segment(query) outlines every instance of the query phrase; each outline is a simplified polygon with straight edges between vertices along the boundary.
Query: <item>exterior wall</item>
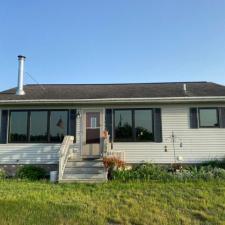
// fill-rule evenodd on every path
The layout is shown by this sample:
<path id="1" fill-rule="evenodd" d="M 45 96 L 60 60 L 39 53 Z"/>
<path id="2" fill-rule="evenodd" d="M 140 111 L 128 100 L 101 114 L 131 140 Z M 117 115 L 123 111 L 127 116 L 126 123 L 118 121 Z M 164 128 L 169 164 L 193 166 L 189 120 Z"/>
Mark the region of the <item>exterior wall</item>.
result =
<path id="1" fill-rule="evenodd" d="M 221 107 L 225 107 L 225 104 L 197 104 L 174 104 L 154 105 L 150 104 L 140 105 L 112 105 L 98 106 L 98 108 L 131 108 L 156 107 L 160 107 L 162 111 L 162 126 L 163 142 L 161 143 L 148 142 L 138 143 L 113 143 L 113 149 L 116 150 L 125 152 L 125 158 L 128 163 L 152 162 L 157 163 L 174 163 L 174 153 L 171 138 L 172 132 L 177 136 L 177 140 L 175 144 L 176 156 L 183 156 L 183 163 L 197 163 L 202 161 L 225 157 L 225 128 L 210 128 L 190 129 L 189 120 L 189 107 Z M 58 164 L 60 144 L 0 144 L 0 164 Z M 82 110 L 79 110 L 81 117 L 77 117 L 76 132 L 76 143 L 72 147 L 73 151 L 82 151 L 82 123 L 80 122 L 82 119 Z M 79 107 L 82 108 L 92 108 L 89 106 Z M 59 106 L 62 108 L 70 108 L 66 106 Z M 180 142 L 184 145 L 181 149 Z M 165 152 L 165 146 L 167 146 L 167 152 Z M 37 108 L 48 108 L 43 106 Z M 72 108 L 79 108 L 75 106 Z M 23 108 L 29 108 L 24 106 Z"/>
<path id="2" fill-rule="evenodd" d="M 17 171 L 19 167 L 23 166 L 25 164 L 3 164 L 5 165 L 0 164 L 0 168 L 4 169 L 5 173 L 6 171 L 7 176 L 14 176 L 16 175 L 16 171 Z M 50 175 L 50 171 L 57 171 L 58 169 L 58 164 L 39 164 L 37 165 L 45 169 L 47 173 L 47 175 Z"/>
<path id="3" fill-rule="evenodd" d="M 0 164 L 57 164 L 59 155 L 58 152 L 59 152 L 60 144 L 30 144 L 26 143 L 24 144 L 0 144 Z"/>
<path id="4" fill-rule="evenodd" d="M 19 143 L 13 144 L 9 143 L 7 144 L 0 144 L 0 165 L 6 165 L 13 164 L 11 165 L 28 164 L 58 164 L 59 160 L 59 157 L 60 143 L 54 144 L 48 143 L 44 144 L 40 143 L 41 144 L 23 143 Z M 76 131 L 76 143 L 72 146 L 71 147 L 73 151 L 79 151 L 80 147 L 80 120 L 81 119 L 77 118 Z M 1 119 L 0 121 L 0 128 L 1 126 Z M 68 107 L 63 107 L 66 108 Z"/>
<path id="5" fill-rule="evenodd" d="M 0 108 L 0 138 L 1 136 L 1 124 L 2 114 L 2 110 Z"/>
<path id="6" fill-rule="evenodd" d="M 167 105 L 161 106 L 162 112 L 162 126 L 163 142 L 161 143 L 148 142 L 138 143 L 113 143 L 113 150 L 124 151 L 125 153 L 125 158 L 127 162 L 132 163 L 144 162 L 163 163 L 174 163 L 174 154 L 173 145 L 171 141 L 171 136 L 173 131 L 177 139 L 175 144 L 176 154 L 176 159 L 178 155 L 179 156 L 183 157 L 183 163 L 196 163 L 209 160 L 225 158 L 225 128 L 208 128 L 190 129 L 189 120 L 189 111 L 190 107 L 211 107 L 216 106 L 218 107 L 223 105 L 205 105 L 201 104 L 195 105 L 181 105 Z M 180 147 L 180 143 L 181 141 L 184 147 Z M 167 146 L 167 152 L 165 152 L 165 146 Z"/>

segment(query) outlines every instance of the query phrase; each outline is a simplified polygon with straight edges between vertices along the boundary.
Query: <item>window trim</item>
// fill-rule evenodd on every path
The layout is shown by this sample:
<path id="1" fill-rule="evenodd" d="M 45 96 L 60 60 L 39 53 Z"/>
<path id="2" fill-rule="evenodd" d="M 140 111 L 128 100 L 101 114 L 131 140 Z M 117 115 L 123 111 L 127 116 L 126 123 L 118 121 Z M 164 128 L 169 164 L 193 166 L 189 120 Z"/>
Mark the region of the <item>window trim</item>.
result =
<path id="1" fill-rule="evenodd" d="M 198 107 L 197 110 L 198 114 L 197 112 L 198 127 L 201 128 L 220 128 L 220 123 L 219 112 L 219 108 L 217 107 Z M 215 126 L 201 126 L 200 121 L 200 110 L 208 110 L 206 109 L 211 110 L 216 110 L 217 120 L 217 124 L 219 125 Z"/>
<path id="2" fill-rule="evenodd" d="M 24 109 L 20 110 L 14 109 L 16 110 L 9 110 L 8 131 L 8 143 L 19 143 L 24 144 L 22 143 L 37 144 L 42 144 L 49 143 L 56 144 L 61 142 L 51 142 L 50 139 L 50 130 L 51 112 L 54 111 L 66 111 L 67 113 L 67 128 L 66 132 L 68 135 L 69 131 L 70 120 L 69 117 L 69 109 L 32 109 L 26 110 Z M 30 134 L 31 116 L 31 112 L 40 112 L 42 111 L 47 112 L 47 141 L 43 141 L 39 142 L 35 141 L 30 141 Z M 10 138 L 10 134 L 11 128 L 10 130 L 11 124 L 11 112 L 27 112 L 27 140 L 22 142 L 15 141 L 11 141 Z"/>
<path id="3" fill-rule="evenodd" d="M 154 108 L 115 108 L 117 109 L 113 109 L 112 115 L 113 119 L 113 128 L 112 126 L 113 131 L 112 133 L 113 135 L 112 139 L 113 137 L 113 142 L 120 143 L 127 143 L 131 142 L 140 143 L 150 143 L 155 142 L 154 125 Z M 152 121 L 152 126 L 153 140 L 139 141 L 136 139 L 135 120 L 135 110 L 150 110 L 152 115 L 151 117 Z M 115 140 L 115 130 L 116 126 L 115 121 L 115 112 L 118 111 L 122 111 L 129 110 L 131 111 L 131 115 L 132 131 L 132 140 L 127 141 L 123 141 L 119 140 L 120 141 Z"/>

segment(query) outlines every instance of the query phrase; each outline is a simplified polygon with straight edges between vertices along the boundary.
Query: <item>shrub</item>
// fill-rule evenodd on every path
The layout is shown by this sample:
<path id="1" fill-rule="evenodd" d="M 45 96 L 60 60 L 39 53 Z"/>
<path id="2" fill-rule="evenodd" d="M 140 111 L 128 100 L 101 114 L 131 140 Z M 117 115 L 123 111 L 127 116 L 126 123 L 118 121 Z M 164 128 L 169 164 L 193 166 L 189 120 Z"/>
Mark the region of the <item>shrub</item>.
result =
<path id="1" fill-rule="evenodd" d="M 17 177 L 21 179 L 36 180 L 38 180 L 46 178 L 46 174 L 47 176 L 45 169 L 42 168 L 37 166 L 32 165 L 28 165 L 26 166 L 21 167 L 17 170 L 16 177 Z"/>
<path id="2" fill-rule="evenodd" d="M 220 168 L 225 169 L 225 159 L 221 160 L 213 160 L 204 162 L 199 165 L 199 167 L 206 166 L 210 166 L 214 168 Z"/>
<path id="3" fill-rule="evenodd" d="M 175 178 L 179 180 L 202 180 L 221 179 L 225 179 L 225 170 L 221 168 L 213 167 L 209 165 L 210 166 L 193 166 L 180 172 L 174 174 Z"/>
<path id="4" fill-rule="evenodd" d="M 153 164 L 142 164 L 135 167 L 130 170 L 119 170 L 113 171 L 112 178 L 114 179 L 118 179 L 123 181 L 134 180 L 146 180 L 144 181 L 153 180 L 169 180 L 173 178 L 172 174 L 168 172 L 167 171 L 166 169 L 160 166 Z"/>
<path id="5" fill-rule="evenodd" d="M 130 170 L 116 170 L 112 172 L 112 179 L 118 179 L 122 181 L 135 180 L 145 180 L 143 181 L 156 180 L 166 181 L 171 180 L 180 180 L 184 181 L 193 180 L 202 180 L 221 179 L 225 179 L 225 169 L 220 168 L 211 166 L 212 165 L 202 166 L 192 166 L 186 167 L 184 170 L 180 165 L 178 170 L 176 165 L 168 168 L 164 167 L 154 164 L 143 164 L 137 166 Z"/>
<path id="6" fill-rule="evenodd" d="M 0 179 L 5 179 L 6 177 L 6 173 L 4 169 L 0 168 Z"/>

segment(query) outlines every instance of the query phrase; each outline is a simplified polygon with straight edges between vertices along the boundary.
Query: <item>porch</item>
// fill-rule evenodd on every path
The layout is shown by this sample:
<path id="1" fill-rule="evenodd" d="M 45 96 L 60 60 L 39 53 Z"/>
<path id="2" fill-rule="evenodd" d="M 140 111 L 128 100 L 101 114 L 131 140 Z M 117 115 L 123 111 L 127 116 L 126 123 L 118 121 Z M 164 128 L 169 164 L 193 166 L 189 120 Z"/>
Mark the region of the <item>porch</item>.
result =
<path id="1" fill-rule="evenodd" d="M 119 151 L 113 151 L 110 143 L 109 136 L 105 129 L 105 113 L 104 109 L 83 109 L 78 112 L 76 119 L 76 137 L 72 136 L 65 136 L 63 141 L 60 147 L 59 156 L 59 182 L 102 182 L 107 180 L 107 172 L 104 167 L 103 162 L 103 157 L 109 157 L 115 156 L 120 158 L 124 161 L 124 153 Z"/>
<path id="2" fill-rule="evenodd" d="M 82 151 L 79 151 L 73 143 L 75 137 L 71 136 L 65 136 L 62 144 L 60 148 L 59 163 L 59 182 L 63 183 L 74 182 L 103 182 L 107 180 L 107 171 L 104 167 L 103 162 L 103 157 L 113 157 L 115 156 L 123 160 L 124 160 L 124 152 L 109 150 L 109 137 L 104 138 L 103 150 L 101 154 L 98 158 L 90 158 L 82 157 Z"/>

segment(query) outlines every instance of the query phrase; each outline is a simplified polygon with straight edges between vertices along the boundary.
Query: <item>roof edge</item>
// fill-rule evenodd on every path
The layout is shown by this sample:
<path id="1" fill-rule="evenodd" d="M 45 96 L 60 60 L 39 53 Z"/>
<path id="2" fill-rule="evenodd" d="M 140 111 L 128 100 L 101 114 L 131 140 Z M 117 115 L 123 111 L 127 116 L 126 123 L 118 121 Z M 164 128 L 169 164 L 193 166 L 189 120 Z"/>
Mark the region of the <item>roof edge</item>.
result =
<path id="1" fill-rule="evenodd" d="M 208 96 L 206 97 L 173 97 L 153 98 L 114 98 L 94 99 L 48 99 L 20 100 L 0 100 L 0 105 L 7 104 L 28 104 L 26 103 L 33 104 L 44 104 L 53 103 L 51 104 L 58 103 L 65 104 L 69 103 L 73 104 L 74 103 L 85 104 L 89 103 L 93 104 L 102 103 L 168 103 L 197 102 L 201 101 L 202 102 L 225 102 L 225 96 Z"/>

